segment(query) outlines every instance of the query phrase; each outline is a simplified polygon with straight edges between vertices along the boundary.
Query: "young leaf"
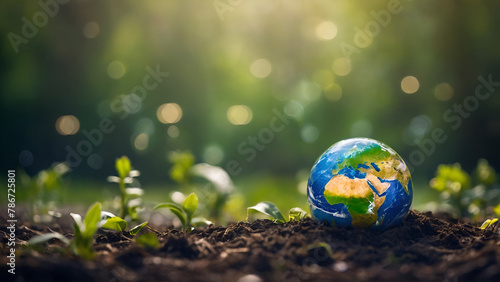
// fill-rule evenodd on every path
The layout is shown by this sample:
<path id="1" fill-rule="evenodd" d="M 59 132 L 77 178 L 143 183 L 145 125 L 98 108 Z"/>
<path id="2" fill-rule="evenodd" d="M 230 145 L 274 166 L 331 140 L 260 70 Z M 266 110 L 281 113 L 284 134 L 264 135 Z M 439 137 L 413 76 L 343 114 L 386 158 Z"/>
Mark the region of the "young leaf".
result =
<path id="1" fill-rule="evenodd" d="M 179 183 L 186 183 L 189 177 L 188 171 L 194 163 L 194 157 L 191 152 L 187 151 L 177 151 L 173 152 L 170 152 L 168 157 L 170 161 L 173 165 L 170 170 L 170 175 L 173 180 Z"/>
<path id="2" fill-rule="evenodd" d="M 132 235 L 136 235 L 142 228 L 148 224 L 148 221 L 142 223 L 141 224 L 136 226 L 131 229 L 130 229 L 129 233 Z"/>
<path id="3" fill-rule="evenodd" d="M 28 241 L 28 244 L 33 245 L 44 243 L 52 239 L 57 239 L 64 243 L 64 244 L 69 245 L 70 243 L 70 241 L 60 233 L 49 233 L 45 234 L 33 237 L 33 238 Z"/>
<path id="4" fill-rule="evenodd" d="M 201 163 L 195 165 L 191 167 L 189 171 L 192 175 L 197 176 L 204 178 L 213 184 L 216 189 L 218 193 L 224 194 L 228 194 L 234 191 L 234 185 L 228 173 L 222 168 L 217 166 L 213 166 L 205 163 Z"/>
<path id="5" fill-rule="evenodd" d="M 494 218 L 492 219 L 488 219 L 481 225 L 480 229 L 487 229 L 491 226 L 495 226 L 493 225 L 498 222 L 498 218 Z"/>
<path id="6" fill-rule="evenodd" d="M 101 227 L 103 228 L 110 229 L 118 231 L 122 231 L 126 229 L 127 223 L 125 220 L 119 217 L 111 217 L 110 219 L 109 217 Z"/>
<path id="7" fill-rule="evenodd" d="M 70 213 L 70 216 L 74 219 L 75 223 L 75 229 L 78 229 L 78 231 L 84 230 L 85 228 L 81 215 L 73 213 Z"/>
<path id="8" fill-rule="evenodd" d="M 121 179 L 123 179 L 128 176 L 131 170 L 131 166 L 130 161 L 127 156 L 122 156 L 121 158 L 117 159 L 115 164 L 116 168 L 117 171 Z"/>
<path id="9" fill-rule="evenodd" d="M 293 207 L 295 208 L 290 209 L 289 214 L 289 220 L 299 220 L 305 218 L 307 214 L 307 212 L 298 207 Z"/>
<path id="10" fill-rule="evenodd" d="M 191 222 L 194 227 L 204 226 L 208 226 L 212 224 L 212 222 L 203 217 L 196 217 L 192 219 L 192 222 Z"/>
<path id="11" fill-rule="evenodd" d="M 126 188 L 125 191 L 128 196 L 130 199 L 137 198 L 143 196 L 144 192 L 144 190 L 140 188 Z"/>
<path id="12" fill-rule="evenodd" d="M 250 213 L 252 213 L 259 212 L 269 216 L 272 218 L 276 221 L 282 223 L 286 222 L 285 218 L 284 218 L 279 209 L 274 203 L 265 201 L 266 202 L 261 202 L 254 206 L 250 207 L 247 208 L 247 220 Z"/>
<path id="13" fill-rule="evenodd" d="M 140 171 L 138 170 L 131 170 L 129 173 L 129 177 L 136 177 L 140 176 Z"/>
<path id="14" fill-rule="evenodd" d="M 130 215 L 131 219 L 135 221 L 139 219 L 138 208 L 140 207 L 136 205 L 137 206 L 129 206 L 128 209 L 128 214 Z"/>
<path id="15" fill-rule="evenodd" d="M 85 230 L 84 232 L 86 237 L 91 237 L 95 232 L 97 228 L 97 224 L 100 220 L 101 216 L 101 204 L 97 202 L 92 205 L 87 212 L 87 213 L 83 221 L 84 227 L 85 225 Z"/>
<path id="16" fill-rule="evenodd" d="M 183 203 L 182 208 L 183 208 L 185 212 L 187 217 L 187 221 L 190 221 L 193 215 L 197 208 L 198 204 L 198 199 L 195 193 L 191 193 L 191 194 L 187 196 Z"/>
<path id="17" fill-rule="evenodd" d="M 137 244 L 145 248 L 154 249 L 158 248 L 160 245 L 160 244 L 157 237 L 154 233 L 146 233 L 136 238 L 135 240 Z"/>
<path id="18" fill-rule="evenodd" d="M 116 183 L 120 183 L 120 178 L 116 176 L 108 176 L 107 181 L 109 182 Z"/>
<path id="19" fill-rule="evenodd" d="M 162 203 L 157 205 L 152 209 L 156 210 L 162 208 L 167 208 L 178 217 L 182 224 L 184 230 L 186 229 L 187 225 L 187 219 L 185 214 L 180 207 L 175 204 L 171 203 Z"/>
<path id="20" fill-rule="evenodd" d="M 109 218 L 115 217 L 117 216 L 112 213 L 107 211 L 101 211 L 101 221 L 103 220 L 107 220 Z"/>

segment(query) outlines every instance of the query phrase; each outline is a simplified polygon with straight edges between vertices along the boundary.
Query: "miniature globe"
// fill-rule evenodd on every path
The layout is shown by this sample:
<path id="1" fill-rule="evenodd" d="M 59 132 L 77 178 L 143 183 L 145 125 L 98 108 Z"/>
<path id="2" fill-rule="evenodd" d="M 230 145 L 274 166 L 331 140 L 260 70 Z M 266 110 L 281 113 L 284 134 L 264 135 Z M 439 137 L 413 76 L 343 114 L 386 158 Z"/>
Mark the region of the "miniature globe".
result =
<path id="1" fill-rule="evenodd" d="M 354 138 L 343 140 L 334 144 L 321 155 L 312 168 L 308 182 L 308 201 L 312 216 L 319 221 L 325 220 L 332 225 L 341 226 L 348 226 L 356 228 L 369 228 L 383 230 L 400 223 L 408 213 L 411 205 L 413 193 L 410 173 L 403 159 L 392 149 L 386 145 L 376 140 L 365 138 Z"/>

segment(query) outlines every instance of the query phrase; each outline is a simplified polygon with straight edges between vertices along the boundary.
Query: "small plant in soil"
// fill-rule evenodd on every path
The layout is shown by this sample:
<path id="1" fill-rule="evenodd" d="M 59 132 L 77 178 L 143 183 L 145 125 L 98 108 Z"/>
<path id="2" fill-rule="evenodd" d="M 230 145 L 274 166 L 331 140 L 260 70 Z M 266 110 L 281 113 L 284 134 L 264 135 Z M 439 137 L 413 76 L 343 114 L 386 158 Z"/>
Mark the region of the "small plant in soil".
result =
<path id="1" fill-rule="evenodd" d="M 265 201 L 259 203 L 254 206 L 247 208 L 247 221 L 250 214 L 257 213 L 261 213 L 266 215 L 272 218 L 274 222 L 281 223 L 285 223 L 287 221 L 279 209 L 274 203 Z M 307 212 L 298 207 L 293 207 L 295 208 L 290 209 L 288 213 L 288 221 L 304 219 L 307 215 Z"/>
<path id="2" fill-rule="evenodd" d="M 460 164 L 456 163 L 451 165 L 439 165 L 435 176 L 430 182 L 430 186 L 434 189 L 440 192 L 440 196 L 444 204 L 449 206 L 448 211 L 452 212 L 461 217 L 471 217 L 476 223 L 480 217 L 489 216 L 495 211 L 493 207 L 499 203 L 500 199 L 500 188 L 497 182 L 497 176 L 495 171 L 486 160 L 480 159 L 475 170 L 470 174 L 462 169 Z M 500 217 L 500 204 L 497 212 L 495 212 Z"/>
<path id="3" fill-rule="evenodd" d="M 213 224 L 203 217 L 198 217 L 192 218 L 198 206 L 198 198 L 195 193 L 190 193 L 192 194 L 188 195 L 182 204 L 182 207 L 174 203 L 161 203 L 155 206 L 154 210 L 165 208 L 167 208 L 178 218 L 182 225 L 182 231 L 191 231 L 194 227 Z"/>
<path id="4" fill-rule="evenodd" d="M 128 215 L 131 220 L 137 221 L 139 219 L 138 210 L 142 202 L 141 198 L 144 193 L 143 189 L 136 187 L 127 187 L 127 184 L 132 184 L 135 177 L 139 176 L 140 172 L 137 170 L 132 170 L 130 161 L 127 156 L 123 156 L 115 161 L 115 165 L 118 175 L 119 176 L 109 176 L 108 179 L 109 182 L 114 182 L 119 184 L 121 194 L 120 201 L 120 217 L 126 219 Z"/>
<path id="5" fill-rule="evenodd" d="M 191 152 L 187 151 L 174 151 L 169 154 L 169 160 L 172 164 L 170 171 L 170 177 L 182 186 L 184 190 L 195 190 L 198 194 L 202 193 L 205 200 L 205 205 L 208 217 L 217 221 L 221 221 L 222 212 L 228 201 L 230 195 L 235 193 L 234 185 L 228 173 L 223 168 L 203 163 L 195 164 L 195 159 Z"/>
<path id="6" fill-rule="evenodd" d="M 119 231 L 124 231 L 128 223 L 124 219 L 115 216 L 111 213 L 101 210 L 101 204 L 97 202 L 90 206 L 84 218 L 82 219 L 81 215 L 73 213 L 70 214 L 74 220 L 74 237 L 71 241 L 61 234 L 56 232 L 40 235 L 32 238 L 29 242 L 30 245 L 35 245 L 43 243 L 53 239 L 58 239 L 66 245 L 70 247 L 71 251 L 76 255 L 84 259 L 91 259 L 94 257 L 93 244 L 93 236 L 99 228 L 109 229 Z M 133 235 L 137 234 L 148 222 L 145 222 L 131 229 L 130 233 Z"/>
<path id="7" fill-rule="evenodd" d="M 32 195 L 32 210 L 34 222 L 38 222 L 47 223 L 52 221 L 53 217 L 60 217 L 60 213 L 57 211 L 57 207 L 62 198 L 63 192 L 63 176 L 71 170 L 66 163 L 56 163 L 50 167 L 41 171 L 31 179 L 27 174 L 22 175 L 21 180 L 26 187 L 29 187 L 30 195 Z"/>
<path id="8" fill-rule="evenodd" d="M 487 219 L 480 227 L 480 229 L 484 229 L 494 231 L 492 232 L 496 232 L 496 230 L 498 227 L 498 218 L 494 218 L 492 219 Z"/>

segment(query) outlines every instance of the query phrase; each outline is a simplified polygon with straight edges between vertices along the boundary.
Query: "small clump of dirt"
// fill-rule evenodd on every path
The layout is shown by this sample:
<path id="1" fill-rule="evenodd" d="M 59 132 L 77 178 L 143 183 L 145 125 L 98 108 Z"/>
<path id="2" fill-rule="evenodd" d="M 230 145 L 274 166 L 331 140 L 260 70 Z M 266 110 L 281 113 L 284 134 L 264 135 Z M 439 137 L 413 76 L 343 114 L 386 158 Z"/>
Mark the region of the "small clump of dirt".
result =
<path id="1" fill-rule="evenodd" d="M 0 237 L 3 247 L 1 251 L 0 281 L 260 281 L 315 281 L 322 280 L 351 281 L 356 280 L 379 281 L 456 281 L 483 280 L 500 281 L 500 243 L 498 234 L 456 220 L 446 215 L 411 211 L 401 225 L 382 232 L 332 227 L 318 222 L 310 218 L 281 224 L 266 220 L 233 223 L 226 226 L 211 226 L 188 233 L 166 228 L 157 232 L 162 247 L 153 250 L 139 247 L 128 233 L 106 231 L 96 235 L 94 248 L 96 253 L 94 261 L 85 261 L 60 251 L 59 242 L 51 242 L 47 248 L 37 251 L 20 247 L 16 259 L 16 275 L 7 272 L 7 224 L 0 227 Z M 32 226 L 26 223 L 17 229 L 18 246 L 26 245 L 28 238 L 53 230 L 48 227 Z M 55 223 L 55 229 L 71 238 L 71 231 Z"/>

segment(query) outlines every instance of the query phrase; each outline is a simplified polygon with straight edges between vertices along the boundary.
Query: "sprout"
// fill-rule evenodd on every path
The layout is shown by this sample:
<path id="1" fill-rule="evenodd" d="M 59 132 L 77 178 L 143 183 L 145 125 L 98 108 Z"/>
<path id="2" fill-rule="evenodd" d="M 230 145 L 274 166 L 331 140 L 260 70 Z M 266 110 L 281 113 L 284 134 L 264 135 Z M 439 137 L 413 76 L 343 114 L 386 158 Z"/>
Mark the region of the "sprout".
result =
<path id="1" fill-rule="evenodd" d="M 272 218 L 274 222 L 280 223 L 284 223 L 287 221 L 282 214 L 279 209 L 274 203 L 265 201 L 257 204 L 257 205 L 247 208 L 247 221 L 250 214 L 255 213 L 261 213 L 266 215 Z M 293 207 L 295 208 L 290 209 L 288 215 L 288 221 L 304 219 L 307 215 L 307 212 L 298 207 Z"/>
<path id="2" fill-rule="evenodd" d="M 72 241 L 71 241 L 59 233 L 54 232 L 33 237 L 28 243 L 30 245 L 35 245 L 47 242 L 52 239 L 58 239 L 70 248 L 74 254 L 85 259 L 92 259 L 94 255 L 93 247 L 93 236 L 99 228 L 112 229 L 110 230 L 124 231 L 128 223 L 123 219 L 109 212 L 101 210 L 101 204 L 97 202 L 90 206 L 84 218 L 80 215 L 75 213 L 70 213 L 70 214 L 74 220 L 74 236 Z M 147 223 L 146 221 L 130 230 L 130 234 L 133 235 L 137 234 Z"/>
<path id="3" fill-rule="evenodd" d="M 213 223 L 202 217 L 192 218 L 198 206 L 198 198 L 195 193 L 190 193 L 192 194 L 188 195 L 182 204 L 182 206 L 172 203 L 161 203 L 155 206 L 154 209 L 155 210 L 163 208 L 168 208 L 180 221 L 182 225 L 182 230 L 186 231 L 191 230 L 195 227 L 205 225 L 209 225 Z"/>
<path id="4" fill-rule="evenodd" d="M 138 220 L 138 210 L 142 202 L 141 198 L 144 194 L 144 190 L 140 188 L 134 187 L 130 187 L 126 188 L 126 184 L 132 184 L 135 177 L 139 176 L 140 172 L 137 170 L 132 170 L 130 161 L 127 156 L 123 156 L 115 161 L 115 165 L 117 172 L 119 176 L 110 176 L 107 178 L 108 182 L 118 183 L 120 188 L 121 194 L 121 218 L 125 218 L 129 215 L 132 220 Z"/>

